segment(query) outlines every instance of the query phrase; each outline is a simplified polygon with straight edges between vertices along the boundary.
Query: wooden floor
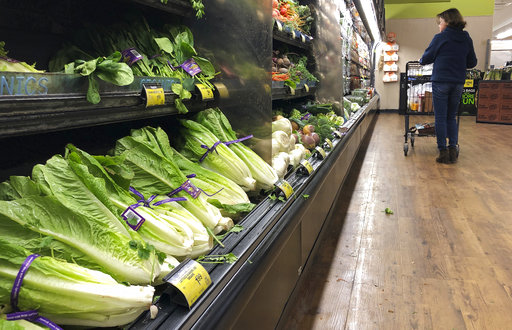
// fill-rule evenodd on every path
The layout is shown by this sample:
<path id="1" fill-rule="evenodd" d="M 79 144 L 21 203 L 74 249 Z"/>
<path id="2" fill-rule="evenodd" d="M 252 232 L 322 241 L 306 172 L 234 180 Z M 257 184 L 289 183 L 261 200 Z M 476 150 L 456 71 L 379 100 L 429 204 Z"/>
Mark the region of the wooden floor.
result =
<path id="1" fill-rule="evenodd" d="M 417 137 L 414 148 L 406 158 L 403 153 L 404 117 L 397 114 L 380 114 L 367 148 L 359 153 L 337 203 L 333 206 L 331 221 L 326 225 L 317 244 L 315 255 L 308 264 L 279 324 L 280 329 L 512 329 L 512 126 L 475 123 L 475 117 L 462 117 L 460 127 L 460 156 L 457 165 L 438 164 L 434 161 L 437 151 L 434 137 Z M 433 121 L 433 117 L 411 117 L 413 123 Z M 387 216 L 383 211 L 388 207 L 395 212 Z"/>

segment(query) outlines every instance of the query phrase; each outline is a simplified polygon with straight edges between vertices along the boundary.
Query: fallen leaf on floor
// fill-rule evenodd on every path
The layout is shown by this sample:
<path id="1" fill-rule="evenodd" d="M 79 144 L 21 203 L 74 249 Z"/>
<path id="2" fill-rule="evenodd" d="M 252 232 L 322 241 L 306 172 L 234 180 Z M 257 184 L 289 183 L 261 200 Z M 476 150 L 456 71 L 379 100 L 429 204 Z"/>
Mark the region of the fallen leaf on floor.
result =
<path id="1" fill-rule="evenodd" d="M 392 310 L 388 310 L 389 313 L 394 313 L 394 311 Z"/>

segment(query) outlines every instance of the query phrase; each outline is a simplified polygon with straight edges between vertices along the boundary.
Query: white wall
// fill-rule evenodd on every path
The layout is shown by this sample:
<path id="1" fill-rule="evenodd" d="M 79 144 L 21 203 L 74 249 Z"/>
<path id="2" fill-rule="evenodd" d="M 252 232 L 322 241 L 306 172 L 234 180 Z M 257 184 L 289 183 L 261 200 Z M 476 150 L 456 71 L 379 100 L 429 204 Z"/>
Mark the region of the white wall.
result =
<path id="1" fill-rule="evenodd" d="M 439 32 L 438 27 L 434 18 L 424 18 L 420 19 L 392 19 L 386 21 L 386 28 L 387 32 L 395 32 L 397 36 L 397 42 L 400 46 L 398 63 L 400 72 L 405 72 L 405 66 L 408 61 L 414 61 L 420 58 L 435 34 Z M 487 40 L 492 37 L 493 16 L 477 16 L 475 17 L 465 17 L 467 24 L 466 29 L 472 37 L 478 61 L 477 69 L 484 70 L 485 61 L 487 46 Z M 382 83 L 383 71 L 376 70 L 375 75 L 375 86 L 380 96 L 380 109 L 398 109 L 399 105 L 399 82 L 387 83 Z M 380 54 L 380 49 L 377 49 L 377 54 Z"/>

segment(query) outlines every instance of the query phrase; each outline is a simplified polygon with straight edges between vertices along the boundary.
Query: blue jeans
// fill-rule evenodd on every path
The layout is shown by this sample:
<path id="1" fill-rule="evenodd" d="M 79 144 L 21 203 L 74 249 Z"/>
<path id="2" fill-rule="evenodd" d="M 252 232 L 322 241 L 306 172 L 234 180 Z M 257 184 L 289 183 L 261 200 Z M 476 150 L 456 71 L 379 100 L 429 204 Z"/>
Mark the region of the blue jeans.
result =
<path id="1" fill-rule="evenodd" d="M 457 119 L 456 119 L 463 88 L 463 84 L 459 83 L 439 82 L 432 82 L 433 100 L 433 104 L 435 115 L 435 126 L 438 149 L 443 150 L 447 148 L 446 143 L 446 139 L 448 138 L 450 147 L 456 147 L 458 143 L 458 134 Z"/>

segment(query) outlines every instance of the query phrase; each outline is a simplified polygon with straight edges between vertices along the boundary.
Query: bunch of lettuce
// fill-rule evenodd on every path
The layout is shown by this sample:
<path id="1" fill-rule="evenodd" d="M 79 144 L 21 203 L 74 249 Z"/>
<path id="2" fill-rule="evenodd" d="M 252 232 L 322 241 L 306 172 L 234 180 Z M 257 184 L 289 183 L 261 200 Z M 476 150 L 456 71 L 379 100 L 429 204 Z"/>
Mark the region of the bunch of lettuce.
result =
<path id="1" fill-rule="evenodd" d="M 117 141 L 114 152 L 116 157 L 107 158 L 103 161 L 103 165 L 107 167 L 110 171 L 130 171 L 134 174 L 131 180 L 131 185 L 145 196 L 158 195 L 165 195 L 170 193 L 185 183 L 188 179 L 180 170 L 178 166 L 158 152 L 154 150 L 150 143 L 141 136 L 135 133 L 135 135 L 125 137 Z M 188 200 L 179 203 L 188 211 L 201 221 L 206 228 L 216 233 L 227 230 L 233 226 L 232 219 L 223 217 L 218 208 L 208 203 L 205 195 L 201 194 L 196 198 L 192 198 L 187 192 L 181 191 L 171 197 L 184 197 Z"/>
<path id="2" fill-rule="evenodd" d="M 245 162 L 241 159 L 227 146 L 218 141 L 222 142 L 217 136 L 204 126 L 195 121 L 189 120 L 181 120 L 182 127 L 180 130 L 180 138 L 178 150 L 184 156 L 191 160 L 199 163 L 206 168 L 223 175 L 238 184 L 246 191 L 254 191 L 256 188 L 256 181 L 252 176 L 251 172 Z M 214 150 L 208 151 L 208 154 L 200 161 L 207 151 L 207 148 L 211 148 L 217 143 L 219 143 Z"/>
<path id="3" fill-rule="evenodd" d="M 98 327 L 120 326 L 132 321 L 151 306 L 154 292 L 154 288 L 150 286 L 128 286 L 117 283 L 111 276 L 98 271 L 88 269 L 75 264 L 62 261 L 49 257 L 42 256 L 35 259 L 31 264 L 23 280 L 18 299 L 18 308 L 22 311 L 37 310 L 40 315 L 58 324 L 65 325 L 69 324 Z M 9 313 L 10 299 L 10 293 L 18 271 L 31 252 L 15 243 L 0 237 L 0 302 L 0 306 L 6 306 L 0 312 Z M 30 326 L 26 321 L 13 322 L 5 321 L 0 324 L 0 328 L 11 328 Z"/>
<path id="4" fill-rule="evenodd" d="M 233 143 L 228 146 L 248 167 L 252 176 L 256 181 L 256 189 L 263 189 L 265 190 L 272 189 L 274 184 L 278 179 L 277 175 L 274 169 L 252 150 L 241 142 Z M 209 130 L 223 142 L 227 142 L 237 140 L 237 137 L 228 120 L 219 108 L 212 108 L 199 112 L 195 118 L 195 120 Z"/>
<path id="5" fill-rule="evenodd" d="M 8 51 L 4 50 L 5 45 L 5 41 L 0 41 L 0 72 L 33 72 L 40 73 L 45 72 L 35 69 L 35 64 L 31 65 L 27 64 L 28 63 L 18 61 L 7 57 Z"/>
<path id="6" fill-rule="evenodd" d="M 183 173 L 188 176 L 194 176 L 189 179 L 195 186 L 203 190 L 208 196 L 208 202 L 219 208 L 223 214 L 229 215 L 231 217 L 240 217 L 253 209 L 255 205 L 251 203 L 246 193 L 241 187 L 231 180 L 222 175 L 207 169 L 189 160 L 169 145 L 168 135 L 160 128 L 146 127 L 141 129 L 132 131 L 132 136 L 145 140 L 148 144 L 155 152 L 176 164 Z"/>

